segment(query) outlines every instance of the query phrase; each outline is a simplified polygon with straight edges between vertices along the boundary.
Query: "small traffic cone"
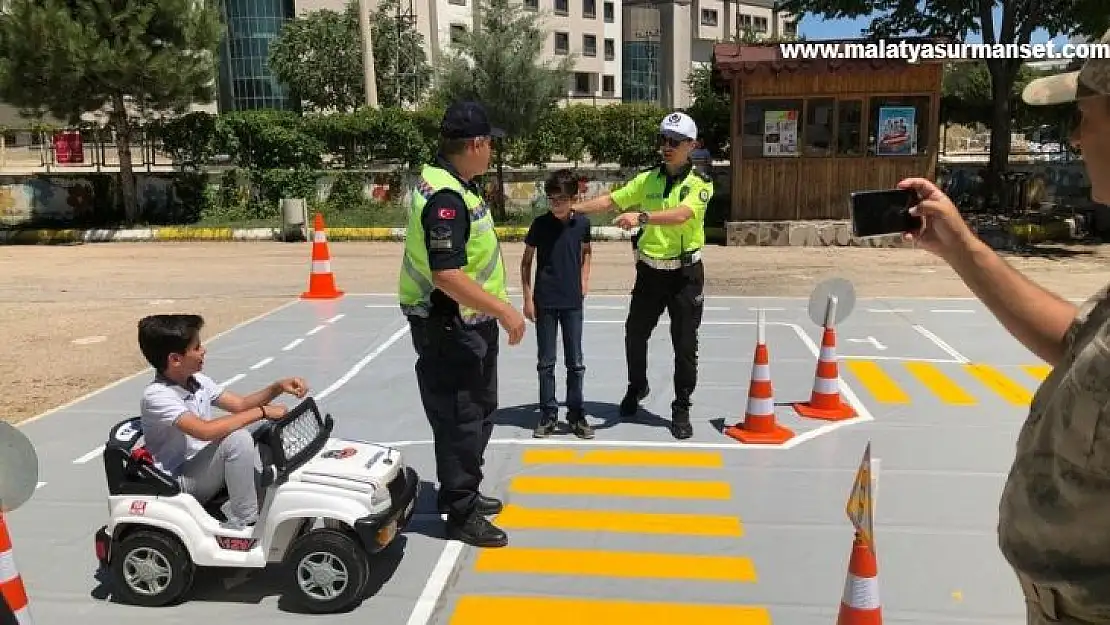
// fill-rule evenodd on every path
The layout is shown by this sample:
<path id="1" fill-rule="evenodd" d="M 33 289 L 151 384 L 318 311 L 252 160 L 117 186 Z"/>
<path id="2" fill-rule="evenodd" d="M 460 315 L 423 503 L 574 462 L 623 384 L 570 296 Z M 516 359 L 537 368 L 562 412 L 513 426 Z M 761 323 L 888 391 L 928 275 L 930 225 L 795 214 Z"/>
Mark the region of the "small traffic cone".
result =
<path id="1" fill-rule="evenodd" d="M 837 625 L 882 625 L 881 601 L 880 600 L 876 558 L 868 544 L 857 532 L 853 545 L 844 589 L 838 615 Z"/>
<path id="2" fill-rule="evenodd" d="M 16 566 L 11 541 L 2 512 L 0 512 L 0 610 L 8 610 L 13 614 L 18 625 L 33 625 L 27 593 Z"/>
<path id="3" fill-rule="evenodd" d="M 746 444 L 781 444 L 794 437 L 794 432 L 776 423 L 774 408 L 774 399 L 773 386 L 770 373 L 769 353 L 766 343 L 764 325 L 763 311 L 760 311 L 757 326 L 757 342 L 750 381 L 747 407 L 743 423 L 727 427 L 723 432 L 729 437 Z"/>
<path id="4" fill-rule="evenodd" d="M 343 296 L 344 292 L 337 288 L 334 275 L 331 270 L 330 257 L 326 231 L 323 218 L 320 213 L 316 213 L 314 221 L 311 260 L 311 271 L 308 290 L 301 294 L 301 299 L 335 299 Z"/>
<path id="5" fill-rule="evenodd" d="M 855 410 L 843 401 L 840 394 L 838 364 L 835 345 L 836 341 L 834 328 L 829 324 L 825 325 L 811 396 L 809 402 L 797 402 L 792 405 L 798 413 L 804 417 L 835 421 L 855 417 Z"/>

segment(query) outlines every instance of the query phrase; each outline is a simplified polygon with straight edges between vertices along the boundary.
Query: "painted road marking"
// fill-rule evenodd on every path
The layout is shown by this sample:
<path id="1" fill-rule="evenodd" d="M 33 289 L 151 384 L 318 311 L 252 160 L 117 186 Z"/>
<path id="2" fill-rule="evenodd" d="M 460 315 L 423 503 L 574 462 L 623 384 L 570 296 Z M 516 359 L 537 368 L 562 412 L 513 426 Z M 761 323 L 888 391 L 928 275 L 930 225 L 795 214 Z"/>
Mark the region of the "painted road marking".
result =
<path id="1" fill-rule="evenodd" d="M 666 452 L 611 449 L 585 451 L 572 449 L 530 449 L 525 451 L 522 461 L 525 465 L 534 464 L 602 465 L 609 466 L 639 466 L 693 468 L 723 468 L 723 459 L 719 453 L 703 452 L 670 451 Z"/>
<path id="2" fill-rule="evenodd" d="M 978 401 L 949 377 L 942 373 L 939 368 L 928 363 L 908 362 L 903 365 L 927 388 L 944 402 L 957 405 L 976 405 Z"/>
<path id="3" fill-rule="evenodd" d="M 275 359 L 272 357 L 267 357 L 255 364 L 250 367 L 251 370 L 256 370 L 260 368 L 265 366 L 270 363 Z"/>
<path id="4" fill-rule="evenodd" d="M 1037 365 L 1023 365 L 1022 369 L 1035 378 L 1042 382 L 1046 379 L 1053 369 L 1052 365 L 1042 364 Z"/>
<path id="5" fill-rule="evenodd" d="M 288 351 L 296 347 L 303 342 L 304 338 L 296 338 L 282 348 L 282 351 Z"/>
<path id="6" fill-rule="evenodd" d="M 589 599 L 567 599 L 548 597 L 468 596 L 460 598 L 449 625 L 515 625 L 526 622 L 530 625 L 565 625 L 570 622 L 585 623 L 634 623 L 638 625 L 672 625 L 676 623 L 728 623 L 732 625 L 772 625 L 769 609 L 761 607 L 711 604 L 643 603 Z"/>
<path id="7" fill-rule="evenodd" d="M 1033 396 L 1028 390 L 1009 379 L 996 369 L 988 365 L 982 364 L 966 364 L 965 369 L 983 384 L 994 391 L 1005 400 L 1015 405 L 1028 406 Z"/>
<path id="8" fill-rule="evenodd" d="M 534 508 L 513 504 L 506 504 L 503 511 L 497 516 L 496 524 L 506 529 L 544 529 L 566 531 L 600 531 L 625 533 L 668 534 L 695 536 L 720 536 L 743 537 L 743 530 L 740 520 L 735 516 L 682 513 L 647 513 L 610 510 L 555 508 Z"/>
<path id="9" fill-rule="evenodd" d="M 962 363 L 969 363 L 969 359 L 964 356 L 954 348 L 939 337 L 921 325 L 912 325 L 913 329 L 923 336 L 927 338 L 944 351 Z"/>
<path id="10" fill-rule="evenodd" d="M 629 479 L 578 476 L 568 477 L 540 476 L 516 476 L 511 482 L 509 488 L 510 492 L 532 495 L 586 495 L 628 497 L 641 497 L 728 500 L 731 496 L 731 485 L 726 481 Z"/>
<path id="11" fill-rule="evenodd" d="M 225 381 L 220 385 L 225 387 L 229 386 L 245 378 L 245 374 L 239 373 Z"/>
<path id="12" fill-rule="evenodd" d="M 326 325 L 319 325 L 306 332 L 306 336 L 310 336 L 314 335 L 324 329 L 325 329 Z"/>
<path id="13" fill-rule="evenodd" d="M 891 377 L 887 375 L 877 363 L 870 361 L 854 360 L 845 363 L 846 368 L 856 375 L 864 386 L 876 400 L 885 403 L 896 403 L 903 404 L 910 403 L 909 395 L 904 392 Z"/>
<path id="14" fill-rule="evenodd" d="M 344 317 L 345 315 L 344 313 L 340 313 L 326 320 L 326 323 L 332 324 L 338 321 Z"/>
<path id="15" fill-rule="evenodd" d="M 727 556 L 588 550 L 507 547 L 495 550 L 482 550 L 475 563 L 475 570 L 484 573 L 537 574 L 587 576 L 607 576 L 627 578 L 649 578 L 736 582 L 756 582 L 755 567 L 749 558 Z"/>

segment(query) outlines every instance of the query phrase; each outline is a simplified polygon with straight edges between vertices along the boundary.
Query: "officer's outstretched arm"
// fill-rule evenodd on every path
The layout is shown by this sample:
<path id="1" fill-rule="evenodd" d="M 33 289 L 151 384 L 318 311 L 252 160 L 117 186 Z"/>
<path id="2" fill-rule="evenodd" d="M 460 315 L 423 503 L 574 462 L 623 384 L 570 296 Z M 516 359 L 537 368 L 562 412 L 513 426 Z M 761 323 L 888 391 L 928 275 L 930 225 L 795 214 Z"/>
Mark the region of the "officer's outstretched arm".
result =
<path id="1" fill-rule="evenodd" d="M 609 193 L 605 193 L 594 198 L 573 204 L 571 210 L 579 214 L 590 214 L 607 212 L 613 209 L 616 205 L 613 201 Z"/>

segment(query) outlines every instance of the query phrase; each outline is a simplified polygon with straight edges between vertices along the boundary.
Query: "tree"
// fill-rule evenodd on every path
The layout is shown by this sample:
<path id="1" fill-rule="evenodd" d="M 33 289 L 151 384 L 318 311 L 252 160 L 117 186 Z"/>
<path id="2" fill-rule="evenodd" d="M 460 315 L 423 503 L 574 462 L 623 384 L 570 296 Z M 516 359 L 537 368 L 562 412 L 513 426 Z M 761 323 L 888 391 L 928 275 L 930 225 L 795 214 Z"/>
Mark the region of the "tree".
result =
<path id="1" fill-rule="evenodd" d="M 217 52 L 221 34 L 220 11 L 210 2 L 182 0 L 9 0 L 6 11 L 0 13 L 0 99 L 20 108 L 23 115 L 40 117 L 49 114 L 77 125 L 83 114 L 105 112 L 115 135 L 120 164 L 120 186 L 126 220 L 133 223 L 139 215 L 131 157 L 132 140 L 139 117 L 170 112 L 183 112 L 191 104 L 211 103 L 215 94 Z"/>
<path id="2" fill-rule="evenodd" d="M 557 62 L 541 61 L 548 34 L 539 24 L 539 15 L 510 0 L 476 0 L 479 17 L 476 30 L 464 34 L 452 47 L 454 54 L 444 55 L 431 100 L 440 107 L 457 100 L 477 100 L 486 107 L 492 123 L 505 130 L 509 141 L 526 137 L 547 120 L 559 101 L 567 95 L 570 76 L 576 60 L 570 54 Z M 493 205 L 495 219 L 504 219 L 503 170 L 505 145 L 502 141 L 497 151 L 497 191 Z"/>
<path id="3" fill-rule="evenodd" d="M 871 25 L 863 34 L 876 38 L 887 38 L 914 33 L 963 41 L 971 34 L 979 34 L 984 44 L 1029 44 L 1034 31 L 1041 27 L 1053 35 L 1080 35 L 1098 40 L 1110 24 L 1110 16 L 1105 7 L 1105 0 L 928 0 L 923 4 L 906 0 L 779 0 L 778 10 L 800 15 L 804 13 L 825 19 L 872 17 Z M 991 109 L 990 114 L 991 144 L 988 170 L 995 181 L 1008 165 L 1014 87 L 1025 59 L 1004 53 L 984 61 L 990 78 Z M 1001 7 L 1001 24 L 995 25 L 995 7 Z"/>
<path id="4" fill-rule="evenodd" d="M 351 0 L 343 13 L 330 10 L 313 11 L 284 25 L 279 35 L 270 45 L 269 65 L 276 78 L 296 95 L 307 108 L 320 111 L 333 110 L 348 112 L 357 108 L 365 102 L 365 85 L 362 56 L 362 37 L 358 17 L 358 0 Z M 379 106 L 389 108 L 419 103 L 432 74 L 424 51 L 423 36 L 405 18 L 397 16 L 398 0 L 381 0 L 371 15 L 371 31 L 375 60 L 375 79 Z"/>

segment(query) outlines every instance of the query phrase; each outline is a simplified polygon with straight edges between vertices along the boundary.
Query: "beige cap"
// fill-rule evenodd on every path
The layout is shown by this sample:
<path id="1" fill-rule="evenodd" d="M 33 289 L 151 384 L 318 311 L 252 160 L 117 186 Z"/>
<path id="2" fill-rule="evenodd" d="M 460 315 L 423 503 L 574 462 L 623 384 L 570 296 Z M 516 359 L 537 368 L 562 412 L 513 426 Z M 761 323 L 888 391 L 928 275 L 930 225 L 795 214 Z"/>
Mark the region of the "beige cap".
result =
<path id="1" fill-rule="evenodd" d="M 1033 80 L 1023 89 L 1022 98 L 1025 103 L 1031 105 L 1050 105 L 1071 102 L 1079 98 L 1100 95 L 1110 95 L 1110 54 L 1107 58 L 1088 58 L 1079 70 Z M 1110 46 L 1110 30 L 1108 30 L 1098 43 Z"/>

